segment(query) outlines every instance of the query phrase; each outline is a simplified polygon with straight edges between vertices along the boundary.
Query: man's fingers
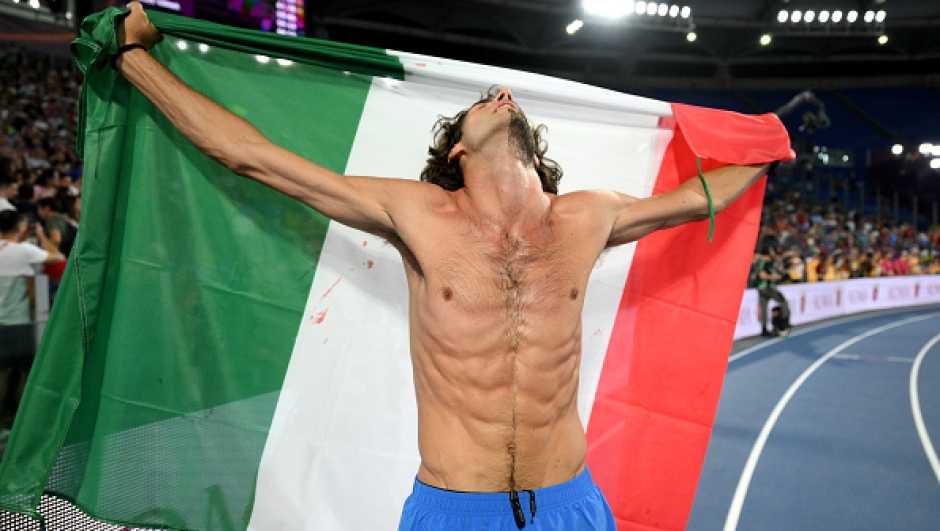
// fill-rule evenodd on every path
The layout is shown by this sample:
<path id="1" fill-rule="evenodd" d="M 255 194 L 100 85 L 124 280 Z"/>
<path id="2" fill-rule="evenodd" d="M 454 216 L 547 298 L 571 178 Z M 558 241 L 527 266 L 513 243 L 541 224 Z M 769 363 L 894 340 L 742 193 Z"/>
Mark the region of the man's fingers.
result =
<path id="1" fill-rule="evenodd" d="M 148 16 L 141 3 L 135 0 L 125 6 L 131 11 L 127 18 L 122 24 L 121 29 L 125 30 L 122 41 L 128 41 L 124 43 L 139 43 L 144 45 L 148 50 L 163 40 L 163 35 L 159 31 L 149 20 Z"/>

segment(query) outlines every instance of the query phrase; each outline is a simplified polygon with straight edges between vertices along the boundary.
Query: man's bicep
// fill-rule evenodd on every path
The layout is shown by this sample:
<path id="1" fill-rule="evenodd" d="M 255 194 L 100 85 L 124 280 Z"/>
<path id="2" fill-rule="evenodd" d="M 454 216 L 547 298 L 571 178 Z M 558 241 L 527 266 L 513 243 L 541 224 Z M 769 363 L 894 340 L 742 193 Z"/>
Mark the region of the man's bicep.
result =
<path id="1" fill-rule="evenodd" d="M 366 177 L 347 177 L 272 144 L 264 147 L 259 155 L 260 163 L 244 174 L 306 204 L 332 220 L 363 231 L 384 236 L 396 230 L 387 208 L 397 192 L 393 179 Z"/>
<path id="2" fill-rule="evenodd" d="M 697 197 L 689 194 L 687 190 L 680 188 L 669 192 L 641 199 L 622 195 L 619 209 L 608 246 L 619 245 L 635 241 L 657 230 L 674 227 L 687 222 L 700 219 L 696 203 Z"/>
<path id="3" fill-rule="evenodd" d="M 647 200 L 610 190 L 593 190 L 595 191 L 576 192 L 567 196 L 582 194 L 584 204 L 579 207 L 592 213 L 596 230 L 602 231 L 607 238 L 605 247 L 611 247 L 632 242 L 649 232 L 656 229 L 657 220 L 649 219 L 649 213 L 653 211 L 644 205 Z"/>
<path id="4" fill-rule="evenodd" d="M 633 242 L 650 233 L 663 227 L 666 221 L 663 208 L 657 208 L 657 204 L 663 201 L 653 200 L 657 197 L 643 198 L 621 195 L 618 204 L 618 210 L 607 246 L 614 246 Z"/>
<path id="5" fill-rule="evenodd" d="M 443 188 L 424 182 L 404 179 L 377 177 L 349 176 L 344 178 L 351 188 L 356 199 L 355 203 L 358 210 L 354 213 L 359 219 L 349 222 L 339 218 L 333 218 L 340 222 L 380 236 L 387 239 L 393 236 L 398 237 L 402 223 L 414 218 L 420 218 L 430 202 L 444 194 Z M 368 225 L 361 227 L 352 224 L 360 220 Z"/>

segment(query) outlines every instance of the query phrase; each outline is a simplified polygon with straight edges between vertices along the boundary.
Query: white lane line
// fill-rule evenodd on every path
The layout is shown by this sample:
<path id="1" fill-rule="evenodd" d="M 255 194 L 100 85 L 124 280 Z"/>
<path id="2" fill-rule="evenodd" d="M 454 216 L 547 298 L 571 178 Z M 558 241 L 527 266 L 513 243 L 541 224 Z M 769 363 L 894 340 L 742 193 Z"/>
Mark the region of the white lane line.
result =
<path id="1" fill-rule="evenodd" d="M 816 361 L 799 376 L 780 399 L 772 411 L 761 430 L 746 462 L 734 494 L 724 527 L 724 531 L 735 531 L 737 527 L 751 480 L 764 447 L 775 424 L 788 403 L 806 380 L 823 364 L 846 348 L 864 339 L 893 328 L 939 316 L 940 312 L 936 312 L 927 315 L 917 316 L 884 325 L 852 338 L 838 345 Z"/>
<path id="2" fill-rule="evenodd" d="M 869 312 L 855 316 L 849 317 L 835 321 L 831 321 L 814 325 L 807 328 L 803 328 L 791 334 L 788 338 L 793 338 L 825 328 L 834 326 L 838 326 L 869 318 L 874 318 L 888 316 L 898 313 L 910 312 L 916 308 L 907 307 L 907 308 L 881 312 Z M 775 338 L 757 344 L 747 348 L 729 357 L 729 363 L 733 362 L 761 349 L 771 346 L 785 339 L 786 338 Z"/>
<path id="3" fill-rule="evenodd" d="M 914 422 L 928 460 L 937 479 L 940 483 L 940 461 L 932 444 L 921 413 L 918 385 L 918 377 L 921 364 L 923 359 L 931 348 L 940 341 L 940 333 L 921 349 L 917 356 L 911 371 L 910 380 L 910 396 Z"/>
<path id="4" fill-rule="evenodd" d="M 832 357 L 836 359 L 859 361 L 893 362 L 901 363 L 913 363 L 915 358 L 892 356 L 882 356 L 858 354 L 849 354 L 842 353 Z"/>

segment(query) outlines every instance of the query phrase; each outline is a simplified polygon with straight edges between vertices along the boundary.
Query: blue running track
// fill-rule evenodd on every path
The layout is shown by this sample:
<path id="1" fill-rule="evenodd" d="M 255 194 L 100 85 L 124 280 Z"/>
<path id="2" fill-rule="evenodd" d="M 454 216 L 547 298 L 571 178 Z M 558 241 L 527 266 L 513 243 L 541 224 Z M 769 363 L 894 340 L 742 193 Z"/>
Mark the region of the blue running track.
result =
<path id="1" fill-rule="evenodd" d="M 935 455 L 940 446 L 940 305 L 849 317 L 797 329 L 789 338 L 767 340 L 736 347 L 730 360 L 716 421 L 688 527 L 689 531 L 784 531 L 807 530 L 844 531 L 883 530 L 940 531 L 940 466 Z"/>

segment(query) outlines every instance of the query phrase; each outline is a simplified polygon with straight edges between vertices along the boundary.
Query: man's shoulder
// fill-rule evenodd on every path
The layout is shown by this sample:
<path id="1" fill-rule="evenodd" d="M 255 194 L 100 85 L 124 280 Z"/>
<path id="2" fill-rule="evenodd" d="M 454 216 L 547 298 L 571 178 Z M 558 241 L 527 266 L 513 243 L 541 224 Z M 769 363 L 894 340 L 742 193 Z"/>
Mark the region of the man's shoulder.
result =
<path id="1" fill-rule="evenodd" d="M 443 202 L 447 201 L 451 192 L 438 185 L 418 180 L 398 178 L 374 177 L 346 177 L 354 179 L 362 179 L 362 182 L 367 182 L 384 188 L 397 196 L 412 199 L 417 199 L 417 198 L 434 200 Z"/>
<path id="2" fill-rule="evenodd" d="M 460 190 L 452 191 L 446 189 L 436 184 L 420 181 L 409 180 L 403 181 L 399 193 L 403 194 L 405 198 L 412 206 L 418 204 L 424 205 L 427 212 L 436 213 L 447 213 L 455 211 L 457 204 L 456 196 L 460 193 Z"/>
<path id="3" fill-rule="evenodd" d="M 593 190 L 578 190 L 555 196 L 549 194 L 552 198 L 553 209 L 560 214 L 598 214 L 612 208 L 624 208 L 634 203 L 638 198 L 610 190 L 595 189 Z"/>
<path id="4" fill-rule="evenodd" d="M 383 185 L 387 187 L 384 192 L 387 208 L 399 231 L 413 232 L 416 228 L 421 231 L 428 229 L 428 221 L 442 219 L 459 213 L 456 198 L 460 191 L 449 191 L 435 184 L 415 180 L 374 178 L 374 179 L 386 181 Z"/>

